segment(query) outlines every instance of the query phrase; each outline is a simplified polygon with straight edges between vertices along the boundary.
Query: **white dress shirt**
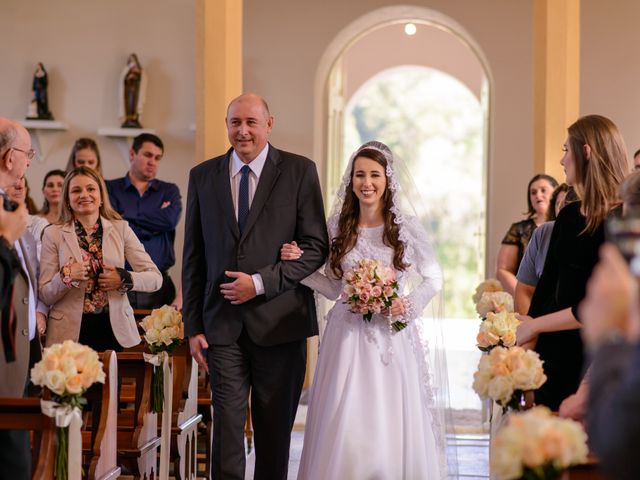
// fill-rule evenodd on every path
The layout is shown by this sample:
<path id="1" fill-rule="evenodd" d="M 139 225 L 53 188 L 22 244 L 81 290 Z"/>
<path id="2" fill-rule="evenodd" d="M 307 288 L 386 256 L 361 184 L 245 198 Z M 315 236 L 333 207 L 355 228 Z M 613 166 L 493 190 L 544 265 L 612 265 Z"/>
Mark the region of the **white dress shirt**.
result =
<path id="1" fill-rule="evenodd" d="M 242 161 L 233 149 L 229 166 L 229 171 L 230 177 L 232 198 L 236 220 L 238 219 L 238 199 L 240 182 L 242 175 L 240 170 L 245 165 L 250 167 L 248 191 L 249 195 L 249 207 L 251 207 L 258 183 L 267 158 L 269 146 L 268 143 L 253 161 L 247 164 Z M 254 273 L 252 278 L 257 295 L 264 294 L 264 285 L 260 274 Z"/>

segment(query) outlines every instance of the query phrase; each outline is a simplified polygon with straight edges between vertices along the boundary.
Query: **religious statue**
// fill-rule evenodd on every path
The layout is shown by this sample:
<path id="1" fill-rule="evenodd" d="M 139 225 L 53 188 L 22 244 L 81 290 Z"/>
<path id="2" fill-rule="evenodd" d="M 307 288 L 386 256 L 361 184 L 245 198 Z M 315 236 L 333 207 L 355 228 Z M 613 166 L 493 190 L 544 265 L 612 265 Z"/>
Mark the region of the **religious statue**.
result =
<path id="1" fill-rule="evenodd" d="M 142 128 L 140 121 L 145 96 L 146 78 L 145 74 L 135 53 L 131 53 L 128 58 L 126 65 L 121 75 L 120 94 L 120 115 L 123 120 L 121 128 Z"/>
<path id="2" fill-rule="evenodd" d="M 28 110 L 27 119 L 53 120 L 53 116 L 49 110 L 47 89 L 48 87 L 48 77 L 47 72 L 42 62 L 38 62 L 36 70 L 33 77 L 32 88 L 34 95 Z"/>

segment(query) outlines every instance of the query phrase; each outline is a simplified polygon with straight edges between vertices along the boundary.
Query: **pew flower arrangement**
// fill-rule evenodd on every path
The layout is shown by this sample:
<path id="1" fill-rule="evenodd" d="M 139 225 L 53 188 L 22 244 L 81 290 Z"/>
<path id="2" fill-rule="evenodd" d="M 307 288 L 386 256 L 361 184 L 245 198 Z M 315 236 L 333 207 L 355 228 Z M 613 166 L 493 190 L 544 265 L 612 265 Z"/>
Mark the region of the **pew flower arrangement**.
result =
<path id="1" fill-rule="evenodd" d="M 511 295 L 503 290 L 502 286 L 498 280 L 493 279 L 489 279 L 482 282 L 476 287 L 476 291 L 472 297 L 476 307 L 476 311 L 483 321 L 490 312 L 497 313 L 505 311 L 510 312 L 514 311 L 513 299 Z"/>
<path id="2" fill-rule="evenodd" d="M 542 362 L 536 352 L 515 346 L 511 348 L 495 347 L 486 355 L 482 355 L 477 370 L 474 374 L 473 388 L 482 399 L 490 398 L 498 403 L 505 411 L 509 408 L 516 410 L 520 409 L 523 392 L 537 389 L 545 382 L 547 378 L 543 371 Z"/>
<path id="3" fill-rule="evenodd" d="M 152 402 L 154 412 L 162 412 L 164 400 L 164 374 L 163 367 L 164 359 L 179 345 L 183 342 L 184 334 L 184 325 L 181 313 L 171 306 L 165 305 L 160 308 L 152 310 L 151 314 L 145 317 L 140 323 L 145 333 L 144 338 L 151 355 L 145 354 L 145 360 L 154 365 L 153 375 Z"/>
<path id="4" fill-rule="evenodd" d="M 373 315 L 382 313 L 384 309 L 391 307 L 393 300 L 398 298 L 398 285 L 395 271 L 391 268 L 376 260 L 368 259 L 362 259 L 350 270 L 344 274 L 345 283 L 342 294 L 343 301 L 350 305 L 350 310 L 354 313 L 362 314 L 364 321 L 371 321 Z M 390 323 L 395 331 L 400 331 L 408 325 L 404 322 L 397 320 Z"/>
<path id="5" fill-rule="evenodd" d="M 511 415 L 506 425 L 498 431 L 491 448 L 491 470 L 499 480 L 550 480 L 559 478 L 561 471 L 571 466 L 585 462 L 588 454 L 587 437 L 581 425 L 575 421 L 554 416 L 547 407 L 537 406 L 525 412 Z"/>
<path id="6" fill-rule="evenodd" d="M 52 394 L 52 401 L 41 400 L 43 413 L 55 419 L 57 428 L 57 444 L 55 466 L 55 476 L 57 480 L 65 480 L 69 478 L 80 478 L 81 464 L 81 448 L 80 427 L 82 423 L 81 410 L 87 402 L 83 395 L 88 388 L 96 382 L 104 383 L 106 378 L 102 363 L 94 350 L 71 340 L 67 340 L 62 343 L 52 345 L 44 350 L 42 359 L 31 370 L 31 379 L 34 384 L 47 388 Z"/>
<path id="7" fill-rule="evenodd" d="M 481 322 L 479 332 L 476 338 L 478 348 L 484 352 L 488 352 L 497 346 L 504 347 L 513 347 L 516 343 L 516 330 L 521 321 L 516 318 L 514 312 L 502 311 L 497 313 L 489 312 L 485 320 Z"/>

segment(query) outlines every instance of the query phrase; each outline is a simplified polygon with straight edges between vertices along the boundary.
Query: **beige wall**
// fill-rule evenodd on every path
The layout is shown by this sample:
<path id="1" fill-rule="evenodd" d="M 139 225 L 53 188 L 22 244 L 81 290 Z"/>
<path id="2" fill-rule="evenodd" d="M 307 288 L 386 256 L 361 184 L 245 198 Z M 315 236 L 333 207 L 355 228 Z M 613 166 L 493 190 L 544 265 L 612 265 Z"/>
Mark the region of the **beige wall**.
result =
<path id="1" fill-rule="evenodd" d="M 488 61 L 493 81 L 492 89 L 490 150 L 489 155 L 488 256 L 489 274 L 493 273 L 496 252 L 501 239 L 510 223 L 520 218 L 524 208 L 526 184 L 532 175 L 532 113 L 533 97 L 532 2 L 525 0 L 455 0 L 417 0 L 411 4 L 435 10 L 453 19 L 469 32 L 483 51 Z M 244 89 L 262 93 L 269 102 L 276 119 L 272 140 L 277 146 L 311 156 L 313 151 L 314 126 L 313 122 L 314 86 L 317 67 L 322 55 L 336 35 L 349 24 L 372 10 L 395 4 L 381 0 L 325 0 L 320 2 L 281 0 L 245 0 Z M 325 159 L 315 158 L 322 171 Z"/>
<path id="2" fill-rule="evenodd" d="M 629 0 L 612 0 L 605 2 L 597 0 L 581 0 L 581 82 L 580 115 L 597 113 L 607 116 L 617 124 L 626 142 L 630 157 L 640 146 L 640 62 L 637 55 L 640 12 L 640 2 Z"/>
<path id="3" fill-rule="evenodd" d="M 81 0 L 50 2 L 39 0 L 2 0 L 2 27 L 0 31 L 0 43 L 3 47 L 0 83 L 0 116 L 23 119 L 31 96 L 31 81 L 36 62 L 42 61 L 48 70 L 50 107 L 55 119 L 68 124 L 68 131 L 46 131 L 38 133 L 45 155 L 43 163 L 34 162 L 27 173 L 35 202 L 40 205 L 42 197 L 40 190 L 44 174 L 52 168 L 64 168 L 73 141 L 81 135 L 96 138 L 100 148 L 105 179 L 121 176 L 128 170 L 128 163 L 113 139 L 96 135 L 99 127 L 118 126 L 118 95 L 119 77 L 129 53 L 136 52 L 148 76 L 147 92 L 142 125 L 155 130 L 165 143 L 165 156 L 160 165 L 159 178 L 179 185 L 185 202 L 188 170 L 195 163 L 194 132 L 189 129 L 195 121 L 194 87 L 195 71 L 194 0 L 155 1 L 151 0 L 92 2 Z M 178 254 L 182 251 L 183 224 L 181 220 L 177 242 Z M 179 278 L 179 267 L 172 269 L 173 278 Z"/>

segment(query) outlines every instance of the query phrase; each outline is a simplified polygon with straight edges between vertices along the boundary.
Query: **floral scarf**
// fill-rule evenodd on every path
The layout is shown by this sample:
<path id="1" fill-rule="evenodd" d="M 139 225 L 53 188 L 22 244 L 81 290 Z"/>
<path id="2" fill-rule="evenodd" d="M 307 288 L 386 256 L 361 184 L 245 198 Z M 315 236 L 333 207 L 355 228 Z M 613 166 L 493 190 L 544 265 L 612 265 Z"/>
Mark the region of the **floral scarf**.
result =
<path id="1" fill-rule="evenodd" d="M 90 266 L 89 272 L 89 278 L 86 285 L 83 309 L 83 313 L 99 313 L 108 310 L 108 298 L 106 293 L 99 288 L 98 277 L 102 272 L 103 258 L 102 241 L 103 231 L 100 219 L 92 228 L 91 234 L 87 233 L 81 223 L 77 219 L 74 221 L 75 227 L 75 231 L 81 251 L 83 261 L 88 261 Z"/>

